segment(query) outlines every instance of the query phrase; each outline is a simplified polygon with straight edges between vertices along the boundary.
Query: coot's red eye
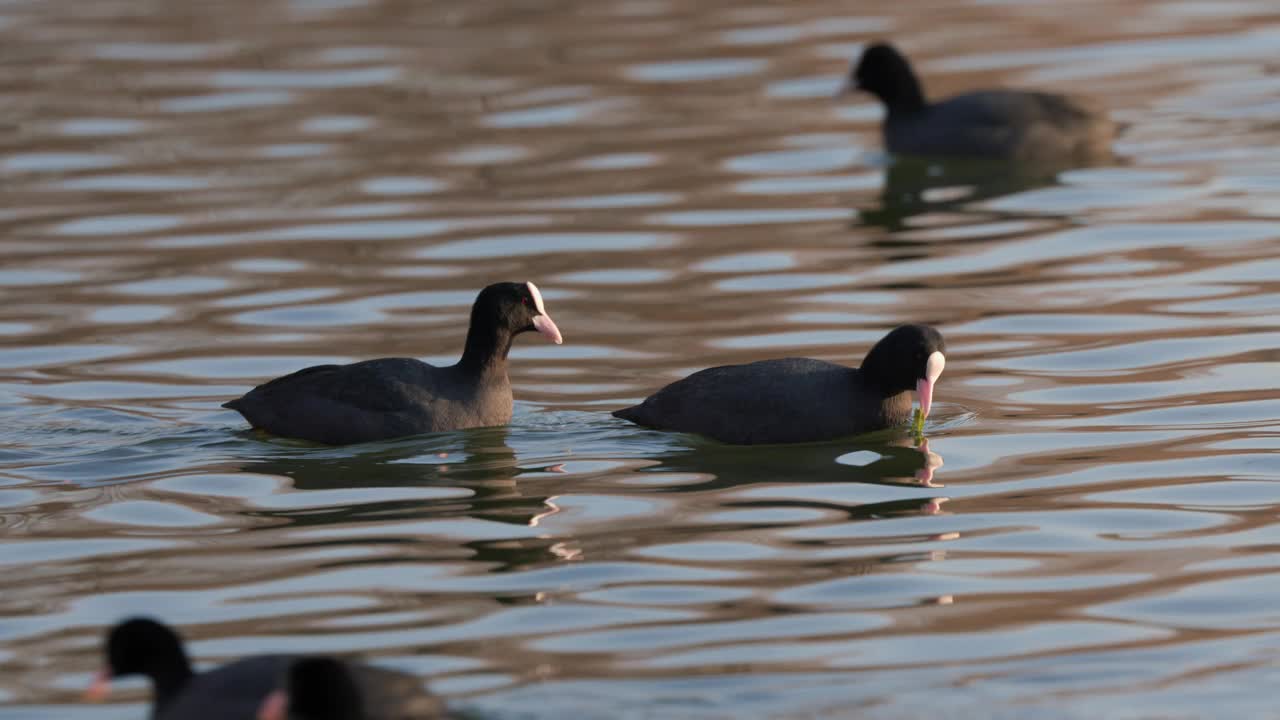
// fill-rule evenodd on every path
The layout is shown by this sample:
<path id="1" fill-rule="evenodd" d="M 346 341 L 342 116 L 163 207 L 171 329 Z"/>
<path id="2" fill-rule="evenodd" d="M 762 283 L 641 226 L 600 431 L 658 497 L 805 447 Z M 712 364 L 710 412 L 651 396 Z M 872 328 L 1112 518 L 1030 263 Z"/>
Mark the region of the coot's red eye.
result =
<path id="1" fill-rule="evenodd" d="M 526 296 L 527 297 L 522 297 L 522 303 L 527 307 L 530 303 L 530 299 Z"/>

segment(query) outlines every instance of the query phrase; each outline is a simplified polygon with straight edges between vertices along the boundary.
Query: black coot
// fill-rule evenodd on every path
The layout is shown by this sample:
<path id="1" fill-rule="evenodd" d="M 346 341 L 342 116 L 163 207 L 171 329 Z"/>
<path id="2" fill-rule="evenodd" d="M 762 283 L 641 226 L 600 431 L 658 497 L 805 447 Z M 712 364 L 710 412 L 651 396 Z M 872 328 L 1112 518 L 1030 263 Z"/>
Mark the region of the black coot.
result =
<path id="1" fill-rule="evenodd" d="M 704 369 L 663 388 L 638 405 L 613 412 L 615 416 L 655 429 L 697 433 L 730 444 L 764 444 L 818 441 L 872 431 L 908 422 L 911 418 L 913 389 L 919 397 L 922 414 L 926 416 L 931 408 L 934 386 L 945 365 L 945 344 L 939 332 L 925 325 L 904 325 L 893 330 L 873 346 L 858 369 L 814 359 L 788 358 Z"/>
<path id="2" fill-rule="evenodd" d="M 109 695 L 111 678 L 138 675 L 149 677 L 154 691 L 150 717 L 154 720 L 251 720 L 262 701 L 277 685 L 292 658 L 280 655 L 257 656 L 234 662 L 204 673 L 194 673 L 180 637 L 169 627 L 151 619 L 135 618 L 120 623 L 110 630 L 106 642 L 106 665 L 86 694 L 89 699 L 100 700 Z"/>
<path id="3" fill-rule="evenodd" d="M 505 363 L 515 334 L 535 329 L 557 344 L 562 342 L 560 331 L 548 315 L 538 288 L 532 283 L 498 283 L 482 289 L 473 306 L 463 357 L 454 365 L 439 368 L 411 358 L 385 358 L 344 365 L 317 365 L 270 381 L 223 405 L 239 412 L 255 427 L 274 435 L 339 445 L 466 428 L 505 425 L 512 417 L 513 397 Z"/>
<path id="4" fill-rule="evenodd" d="M 878 43 L 865 49 L 849 77 L 849 89 L 866 91 L 881 99 L 887 110 L 882 129 L 887 150 L 895 154 L 1063 164 L 1110 158 L 1116 127 L 1103 110 L 1094 102 L 1053 93 L 999 89 L 974 91 L 929 103 L 907 59 L 890 44 Z"/>
<path id="5" fill-rule="evenodd" d="M 421 682 L 413 676 L 329 657 L 318 656 L 298 659 L 289 668 L 284 688 L 275 691 L 263 702 L 256 720 L 442 720 L 446 717 L 443 703 L 423 690 Z"/>

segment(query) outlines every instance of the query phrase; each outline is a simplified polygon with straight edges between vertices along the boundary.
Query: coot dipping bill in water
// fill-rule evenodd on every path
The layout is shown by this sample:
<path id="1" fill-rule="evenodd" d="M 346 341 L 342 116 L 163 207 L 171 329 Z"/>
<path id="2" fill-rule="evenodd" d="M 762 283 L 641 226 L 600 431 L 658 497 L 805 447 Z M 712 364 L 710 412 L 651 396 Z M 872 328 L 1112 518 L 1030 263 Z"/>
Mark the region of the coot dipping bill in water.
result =
<path id="1" fill-rule="evenodd" d="M 894 329 L 872 347 L 859 369 L 810 358 L 786 358 L 704 369 L 657 391 L 640 404 L 613 412 L 616 416 L 646 427 L 699 434 L 730 444 L 768 444 L 819 441 L 868 432 L 906 423 L 911 419 L 913 390 L 919 398 L 922 417 L 931 410 L 934 387 L 945 366 L 945 344 L 939 331 L 925 325 L 905 325 Z"/>

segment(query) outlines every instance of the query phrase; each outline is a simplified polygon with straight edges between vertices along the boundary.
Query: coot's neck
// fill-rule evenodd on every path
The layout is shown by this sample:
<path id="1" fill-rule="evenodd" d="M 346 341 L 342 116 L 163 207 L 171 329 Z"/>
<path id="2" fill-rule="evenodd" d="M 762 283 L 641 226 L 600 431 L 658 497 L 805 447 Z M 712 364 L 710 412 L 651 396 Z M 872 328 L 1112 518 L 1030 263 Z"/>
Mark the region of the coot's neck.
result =
<path id="1" fill-rule="evenodd" d="M 897 368 L 891 353 L 877 344 L 868 353 L 861 365 L 859 372 L 863 386 L 881 396 L 886 398 L 911 389 L 910 387 L 903 387 L 900 381 L 895 381 L 896 377 L 901 376 L 901 369 Z"/>
<path id="2" fill-rule="evenodd" d="M 350 668 L 343 661 L 330 657 L 316 657 L 297 661 L 291 667 L 283 684 L 288 692 L 289 718 L 335 718 L 339 720 L 362 720 L 365 716 L 362 706 L 360 690 Z"/>
<path id="3" fill-rule="evenodd" d="M 147 672 L 152 681 L 154 694 L 154 704 L 157 710 L 171 702 L 184 688 L 194 675 L 188 659 L 181 650 L 179 656 Z"/>
<path id="4" fill-rule="evenodd" d="M 880 399 L 880 410 L 882 421 L 888 425 L 899 425 L 911 420 L 914 406 L 912 390 L 900 390 L 886 395 Z"/>
<path id="5" fill-rule="evenodd" d="M 928 105 L 922 88 L 914 73 L 909 66 L 904 63 L 896 72 L 895 83 L 880 95 L 886 107 L 889 117 L 897 117 L 910 115 L 923 111 Z"/>
<path id="6" fill-rule="evenodd" d="M 467 337 L 463 355 L 458 365 L 467 372 L 477 375 L 505 374 L 507 358 L 513 341 L 513 334 L 508 328 L 496 326 L 490 323 L 478 322 L 473 318 Z"/>
<path id="7" fill-rule="evenodd" d="M 855 406 L 872 414 L 882 423 L 889 426 L 900 425 L 911 419 L 913 404 L 912 390 L 900 387 L 900 383 L 894 383 L 888 380 L 888 376 L 876 363 L 865 361 L 855 373 L 857 380 L 851 399 Z"/>

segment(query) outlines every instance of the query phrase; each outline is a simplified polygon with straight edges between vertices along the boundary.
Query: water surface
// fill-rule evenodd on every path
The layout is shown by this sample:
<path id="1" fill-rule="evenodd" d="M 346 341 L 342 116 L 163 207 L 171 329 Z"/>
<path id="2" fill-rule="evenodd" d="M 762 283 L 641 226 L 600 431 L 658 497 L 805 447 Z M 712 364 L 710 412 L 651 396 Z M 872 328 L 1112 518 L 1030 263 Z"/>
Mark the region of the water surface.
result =
<path id="1" fill-rule="evenodd" d="M 79 705 L 105 626 L 139 612 L 179 624 L 203 663 L 266 650 L 354 652 L 419 674 L 454 706 L 491 718 L 1268 717 L 1280 671 L 1279 447 L 1280 128 L 1275 121 L 1280 18 L 1266 3 L 1122 2 L 1088 4 L 591 1 L 87 3 L 43 0 L 0 7 L 4 94 L 0 226 L 0 567 L 0 718 L 142 718 L 143 687 L 124 683 L 113 705 Z M 567 344 L 521 336 L 512 357 L 517 411 L 511 426 L 335 449 L 254 437 L 221 403 L 267 378 L 311 364 L 400 354 L 449 363 L 460 351 L 468 305 L 481 285 L 502 279 L 537 281 Z M 923 448 L 901 432 L 791 448 L 737 448 L 635 428 L 607 414 L 696 368 L 793 354 L 854 363 L 890 326 L 928 321 L 945 330 L 949 358 Z M 1036 85 L 1097 95 L 1128 127 L 1113 164 L 1038 178 L 891 163 L 880 149 L 874 103 L 829 99 L 861 43 L 887 35 L 910 49 L 934 94 L 980 85 Z"/>

